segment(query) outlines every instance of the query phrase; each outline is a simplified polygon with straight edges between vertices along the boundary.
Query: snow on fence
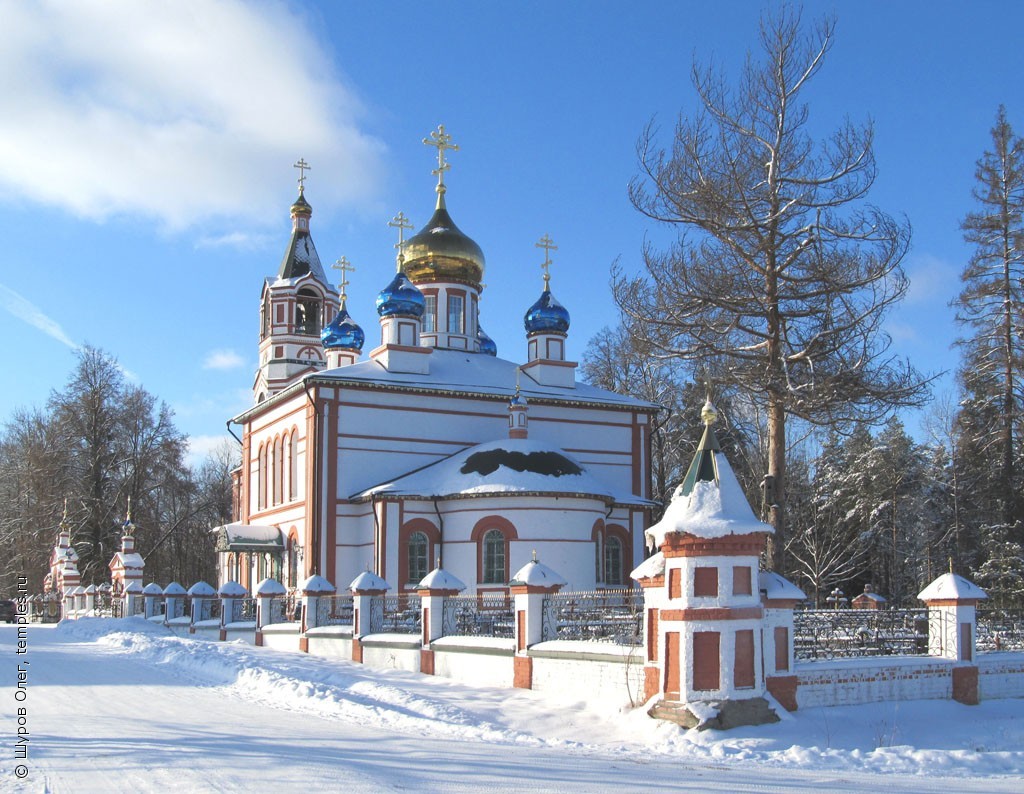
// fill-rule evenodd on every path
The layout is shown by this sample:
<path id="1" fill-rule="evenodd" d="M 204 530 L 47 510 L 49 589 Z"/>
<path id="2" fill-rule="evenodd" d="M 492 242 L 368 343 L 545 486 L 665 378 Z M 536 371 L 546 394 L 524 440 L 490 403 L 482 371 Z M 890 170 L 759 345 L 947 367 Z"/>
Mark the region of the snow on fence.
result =
<path id="1" fill-rule="evenodd" d="M 445 598 L 443 608 L 442 630 L 443 636 L 480 636 L 500 638 L 512 638 L 514 634 L 514 614 L 513 601 L 510 596 L 501 594 L 458 596 Z"/>
<path id="2" fill-rule="evenodd" d="M 928 654 L 929 612 L 926 608 L 912 609 L 865 610 L 857 609 L 807 609 L 794 611 L 794 652 L 797 662 L 880 656 L 919 656 Z"/>
<path id="3" fill-rule="evenodd" d="M 1024 651 L 1024 608 L 1002 608 L 980 607 L 976 611 L 976 642 L 978 652 L 1011 651 Z"/>
<path id="4" fill-rule="evenodd" d="M 339 625 L 352 626 L 354 611 L 354 601 L 352 595 L 341 595 L 321 596 L 317 598 L 316 621 L 316 627 Z"/>
<path id="5" fill-rule="evenodd" d="M 394 595 L 390 596 L 376 596 L 371 599 L 370 633 L 394 633 L 419 634 L 421 630 L 421 612 L 420 597 L 411 595 Z"/>
<path id="6" fill-rule="evenodd" d="M 551 594 L 544 599 L 543 616 L 543 640 L 568 640 L 599 641 L 631 646 L 643 645 L 643 626 L 644 596 L 642 591 L 621 589 L 586 592 L 571 592 Z"/>

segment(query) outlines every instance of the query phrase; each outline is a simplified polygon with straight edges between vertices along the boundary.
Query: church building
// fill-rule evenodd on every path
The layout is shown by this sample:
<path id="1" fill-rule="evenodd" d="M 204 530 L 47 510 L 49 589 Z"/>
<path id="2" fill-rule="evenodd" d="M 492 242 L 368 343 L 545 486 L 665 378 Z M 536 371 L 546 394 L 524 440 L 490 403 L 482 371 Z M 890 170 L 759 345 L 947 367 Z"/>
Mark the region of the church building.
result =
<path id="1" fill-rule="evenodd" d="M 485 266 L 483 250 L 455 225 L 446 203 L 447 152 L 458 149 L 442 126 L 423 142 L 437 148 L 436 203 L 432 217 L 416 235 L 403 238 L 412 227 L 401 212 L 391 223 L 399 235 L 397 268 L 384 255 L 376 272 L 384 285 L 375 302 L 381 330 L 359 328 L 345 306 L 350 263 L 339 258 L 339 290 L 328 281 L 311 237 L 312 208 L 304 196 L 306 162 L 300 160 L 299 196 L 291 208 L 292 236 L 277 274 L 264 280 L 260 302 L 259 365 L 253 387 L 253 406 L 232 421 L 240 430 L 241 466 L 235 472 L 235 522 L 215 529 L 221 582 L 234 579 L 250 589 L 268 575 L 293 588 L 311 574 L 323 575 L 341 591 L 361 572 L 370 570 L 388 582 L 394 592 L 410 592 L 438 563 L 469 586 L 467 592 L 506 592 L 510 575 L 536 555 L 578 590 L 630 586 L 629 571 L 644 558 L 644 531 L 649 517 L 650 421 L 657 406 L 576 381 L 576 363 L 565 359 L 570 313 L 554 298 L 548 266 L 553 243 L 544 236 L 543 287 L 536 302 L 524 311 L 523 348 L 503 359 L 481 326 L 479 312 Z"/>

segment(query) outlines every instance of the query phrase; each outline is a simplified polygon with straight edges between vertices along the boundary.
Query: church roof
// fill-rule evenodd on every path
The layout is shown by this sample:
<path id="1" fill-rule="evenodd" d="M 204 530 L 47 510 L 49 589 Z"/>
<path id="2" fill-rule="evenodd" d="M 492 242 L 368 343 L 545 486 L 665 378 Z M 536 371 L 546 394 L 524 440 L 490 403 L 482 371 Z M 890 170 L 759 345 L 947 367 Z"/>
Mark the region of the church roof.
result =
<path id="1" fill-rule="evenodd" d="M 409 391 L 495 396 L 507 401 L 515 391 L 517 364 L 495 356 L 434 348 L 429 357 L 430 373 L 424 374 L 390 372 L 373 359 L 334 369 L 311 373 L 305 380 L 325 381 Z M 590 404 L 611 407 L 657 409 L 655 404 L 622 395 L 578 381 L 574 388 L 541 385 L 533 380 L 525 371 L 520 379 L 520 392 L 530 400 L 550 400 Z"/>
<path id="2" fill-rule="evenodd" d="M 283 535 L 279 527 L 262 525 L 250 525 L 238 523 L 232 523 L 213 528 L 211 532 L 215 535 L 215 550 L 220 552 L 237 551 L 272 551 L 284 549 Z"/>
<path id="3" fill-rule="evenodd" d="M 649 502 L 630 494 L 614 494 L 567 454 L 556 447 L 528 439 L 501 439 L 470 447 L 439 461 L 353 495 L 352 499 L 368 499 L 374 496 L 394 495 L 410 498 L 460 498 L 500 495 L 540 495 L 553 494 L 597 498 L 609 503 L 632 504 Z"/>
<path id="4" fill-rule="evenodd" d="M 326 284 L 327 280 L 311 237 L 307 230 L 294 229 L 278 272 L 278 279 L 295 279 L 311 273 L 321 282 Z"/>

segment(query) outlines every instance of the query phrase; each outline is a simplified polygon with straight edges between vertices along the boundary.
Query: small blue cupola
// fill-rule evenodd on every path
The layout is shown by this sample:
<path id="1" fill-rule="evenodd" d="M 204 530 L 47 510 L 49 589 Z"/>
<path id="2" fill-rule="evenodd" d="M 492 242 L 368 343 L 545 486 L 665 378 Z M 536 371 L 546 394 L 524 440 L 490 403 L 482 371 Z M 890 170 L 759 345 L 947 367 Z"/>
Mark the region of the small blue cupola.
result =
<path id="1" fill-rule="evenodd" d="M 411 282 L 404 272 L 398 272 L 392 280 L 379 294 L 376 300 L 376 306 L 378 314 L 381 318 L 396 316 L 407 316 L 419 319 L 423 314 L 425 306 L 424 294 Z"/>

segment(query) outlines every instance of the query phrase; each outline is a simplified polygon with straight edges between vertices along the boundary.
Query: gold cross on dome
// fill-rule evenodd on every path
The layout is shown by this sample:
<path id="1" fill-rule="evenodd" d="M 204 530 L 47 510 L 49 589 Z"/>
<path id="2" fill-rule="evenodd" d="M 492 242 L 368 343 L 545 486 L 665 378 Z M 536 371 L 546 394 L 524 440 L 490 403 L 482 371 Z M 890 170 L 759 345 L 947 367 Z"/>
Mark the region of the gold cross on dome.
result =
<path id="1" fill-rule="evenodd" d="M 311 170 L 310 165 L 302 158 L 292 166 L 300 170 L 300 176 L 298 180 L 300 195 L 304 189 L 304 183 L 306 179 L 305 170 Z"/>
<path id="2" fill-rule="evenodd" d="M 450 168 L 450 164 L 445 160 L 445 151 L 449 149 L 453 151 L 459 151 L 459 145 L 452 143 L 451 136 L 445 132 L 444 125 L 439 125 L 437 130 L 430 133 L 430 137 L 422 139 L 425 145 L 436 147 L 438 151 L 438 167 L 431 172 L 438 177 L 438 186 L 439 190 L 443 191 L 444 184 L 443 182 L 444 172 Z"/>
<path id="3" fill-rule="evenodd" d="M 349 272 L 355 272 L 356 268 L 352 266 L 346 256 L 341 256 L 331 267 L 341 272 L 341 280 L 339 284 L 340 294 L 340 301 L 343 306 L 347 298 L 346 287 L 350 283 L 347 276 Z"/>
<path id="4" fill-rule="evenodd" d="M 404 246 L 405 242 L 404 235 L 405 230 L 410 230 L 414 228 L 408 217 L 404 216 L 404 212 L 400 211 L 392 220 L 388 222 L 388 226 L 394 228 L 398 228 L 398 242 L 394 247 L 398 249 L 398 270 L 401 270 L 404 262 Z"/>
<path id="5" fill-rule="evenodd" d="M 540 265 L 544 271 L 544 281 L 545 289 L 549 288 L 550 274 L 549 268 L 553 263 L 550 257 L 550 251 L 559 249 L 558 248 L 547 233 L 534 245 L 536 247 L 545 249 L 545 261 Z"/>

